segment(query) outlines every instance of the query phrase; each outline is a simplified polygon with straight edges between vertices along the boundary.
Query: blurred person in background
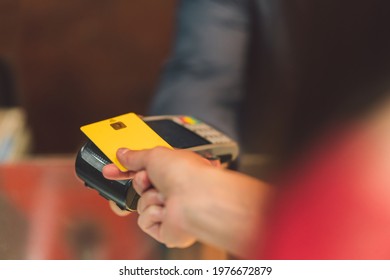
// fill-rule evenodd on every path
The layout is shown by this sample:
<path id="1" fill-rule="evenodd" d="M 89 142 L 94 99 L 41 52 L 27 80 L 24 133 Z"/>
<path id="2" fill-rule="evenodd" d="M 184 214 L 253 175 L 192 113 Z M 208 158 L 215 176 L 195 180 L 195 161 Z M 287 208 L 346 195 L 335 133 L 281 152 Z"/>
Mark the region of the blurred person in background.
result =
<path id="1" fill-rule="evenodd" d="M 145 151 L 118 150 L 118 159 L 132 172 L 122 173 L 112 165 L 105 168 L 104 175 L 113 179 L 134 177 L 134 188 L 142 195 L 138 206 L 140 227 L 154 238 L 170 247 L 186 247 L 198 240 L 220 247 L 235 255 L 246 258 L 299 259 L 384 259 L 390 258 L 390 244 L 387 237 L 390 233 L 390 178 L 388 171 L 390 152 L 390 111 L 389 94 L 390 90 L 389 17 L 390 5 L 385 1 L 305 1 L 301 0 L 277 1 L 184 1 L 179 6 L 178 35 L 172 56 L 168 64 L 151 110 L 152 114 L 190 114 L 214 125 L 239 140 L 244 153 L 264 155 L 270 159 L 264 169 L 255 174 L 260 180 L 245 174 L 215 167 L 199 157 L 187 151 L 172 151 L 159 148 Z"/>
<path id="2" fill-rule="evenodd" d="M 198 1 L 180 0 L 178 5 L 176 38 L 171 56 L 164 68 L 160 84 L 150 107 L 150 114 L 184 114 L 199 117 L 206 122 L 214 125 L 233 138 L 237 140 L 237 123 L 238 105 L 241 101 L 244 90 L 244 79 L 250 26 L 249 1 L 216 1 L 204 0 Z"/>

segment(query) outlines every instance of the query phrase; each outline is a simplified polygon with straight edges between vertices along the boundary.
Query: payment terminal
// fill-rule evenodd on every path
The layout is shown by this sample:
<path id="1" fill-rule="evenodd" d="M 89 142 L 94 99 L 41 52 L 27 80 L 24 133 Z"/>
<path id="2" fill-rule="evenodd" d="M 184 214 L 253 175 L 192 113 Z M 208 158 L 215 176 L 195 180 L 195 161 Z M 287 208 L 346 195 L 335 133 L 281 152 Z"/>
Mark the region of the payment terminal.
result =
<path id="1" fill-rule="evenodd" d="M 207 124 L 190 116 L 178 116 L 157 116 L 143 117 L 142 120 L 155 132 L 172 147 L 178 149 L 187 149 L 195 152 L 206 158 L 218 159 L 223 163 L 229 163 L 237 158 L 239 151 L 237 143 L 218 130 Z M 115 202 L 122 210 L 135 211 L 137 206 L 138 196 L 132 186 L 132 180 L 107 180 L 102 174 L 102 170 L 104 166 L 113 162 L 89 139 L 81 148 L 77 154 L 75 166 L 77 176 L 83 180 L 86 186 L 98 191 L 100 195 L 107 199 Z"/>

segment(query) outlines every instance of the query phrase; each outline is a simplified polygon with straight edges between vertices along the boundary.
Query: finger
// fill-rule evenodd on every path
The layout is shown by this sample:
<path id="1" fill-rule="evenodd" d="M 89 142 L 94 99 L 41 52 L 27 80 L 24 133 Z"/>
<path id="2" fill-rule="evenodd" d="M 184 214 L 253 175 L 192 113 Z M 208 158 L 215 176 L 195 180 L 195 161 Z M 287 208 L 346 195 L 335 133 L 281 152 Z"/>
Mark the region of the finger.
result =
<path id="1" fill-rule="evenodd" d="M 162 157 L 162 153 L 164 153 L 171 150 L 167 148 L 161 147 L 157 147 L 157 148 L 145 150 L 135 151 L 124 148 L 118 149 L 116 156 L 119 161 L 126 169 L 134 171 L 138 171 L 146 169 L 148 163 L 151 157 L 160 158 Z"/>
<path id="2" fill-rule="evenodd" d="M 160 233 L 161 225 L 163 217 L 163 208 L 162 206 L 152 205 L 145 209 L 145 211 L 139 216 L 138 220 L 138 224 L 141 229 L 152 237 L 158 241 L 164 243 L 162 242 Z"/>
<path id="3" fill-rule="evenodd" d="M 160 192 L 159 192 L 155 189 L 151 189 L 147 191 L 143 193 L 143 194 L 138 201 L 137 209 L 140 214 L 142 214 L 149 206 L 154 205 L 163 206 L 164 204 L 164 198 Z"/>
<path id="4" fill-rule="evenodd" d="M 146 172 L 147 171 L 140 171 L 136 173 L 133 180 L 133 187 L 138 194 L 141 195 L 146 191 L 152 187 L 152 185 Z"/>
<path id="5" fill-rule="evenodd" d="M 122 217 L 127 216 L 130 214 L 131 214 L 131 212 L 120 209 L 115 202 L 111 201 L 109 201 L 109 205 L 112 211 L 117 215 Z"/>
<path id="6" fill-rule="evenodd" d="M 210 159 L 209 162 L 210 162 L 212 166 L 217 167 L 221 167 L 221 161 L 218 159 Z"/>
<path id="7" fill-rule="evenodd" d="M 105 166 L 104 166 L 102 170 L 102 173 L 105 178 L 111 180 L 124 180 L 133 178 L 135 174 L 134 172 L 130 171 L 123 172 L 119 170 L 119 168 L 113 164 L 109 164 Z"/>

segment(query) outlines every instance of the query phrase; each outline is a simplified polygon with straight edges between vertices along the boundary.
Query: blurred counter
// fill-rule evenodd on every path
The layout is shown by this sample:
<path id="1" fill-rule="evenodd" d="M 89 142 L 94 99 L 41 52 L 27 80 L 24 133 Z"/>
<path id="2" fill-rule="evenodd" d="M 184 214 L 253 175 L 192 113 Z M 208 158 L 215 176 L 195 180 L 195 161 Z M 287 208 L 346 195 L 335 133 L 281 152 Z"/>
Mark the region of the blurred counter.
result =
<path id="1" fill-rule="evenodd" d="M 153 259 L 160 258 L 160 246 L 138 228 L 135 214 L 125 218 L 116 216 L 110 209 L 106 200 L 102 199 L 97 193 L 85 187 L 74 173 L 74 157 L 56 157 L 52 158 L 40 158 L 0 164 L 0 230 L 0 259 Z"/>

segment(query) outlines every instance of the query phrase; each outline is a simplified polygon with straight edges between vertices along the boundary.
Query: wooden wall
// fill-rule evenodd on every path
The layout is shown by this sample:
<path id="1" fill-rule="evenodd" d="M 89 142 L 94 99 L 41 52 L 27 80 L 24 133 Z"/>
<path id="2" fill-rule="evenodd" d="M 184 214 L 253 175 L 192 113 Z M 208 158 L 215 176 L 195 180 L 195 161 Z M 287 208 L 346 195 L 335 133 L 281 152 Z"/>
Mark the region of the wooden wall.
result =
<path id="1" fill-rule="evenodd" d="M 174 16 L 176 1 L 172 0 L 114 0 L 69 0 L 65 1 L 53 0 L 0 0 L 0 57 L 5 57 L 14 72 L 19 103 L 26 109 L 33 138 L 33 153 L 71 153 L 77 151 L 84 139 L 79 129 L 80 125 L 132 111 L 143 114 L 156 86 L 161 68 L 169 52 L 173 32 Z"/>

